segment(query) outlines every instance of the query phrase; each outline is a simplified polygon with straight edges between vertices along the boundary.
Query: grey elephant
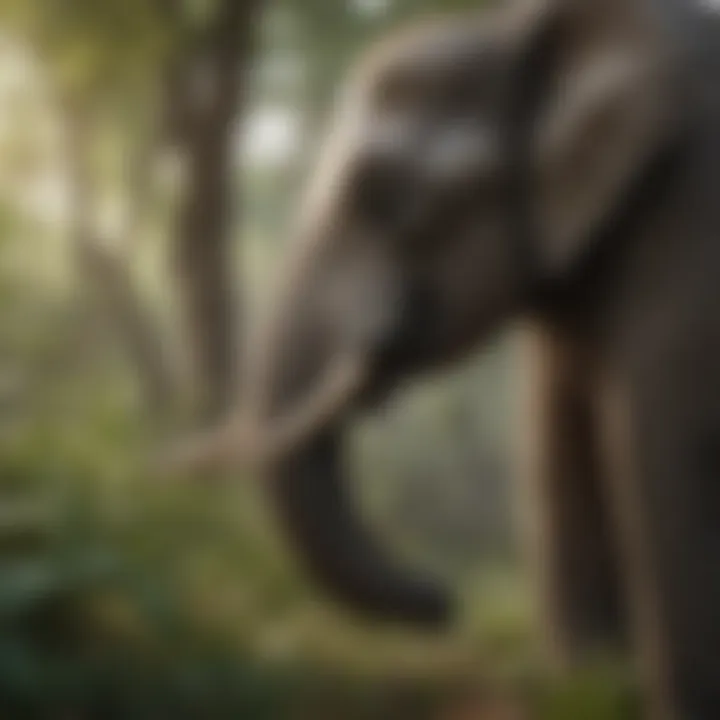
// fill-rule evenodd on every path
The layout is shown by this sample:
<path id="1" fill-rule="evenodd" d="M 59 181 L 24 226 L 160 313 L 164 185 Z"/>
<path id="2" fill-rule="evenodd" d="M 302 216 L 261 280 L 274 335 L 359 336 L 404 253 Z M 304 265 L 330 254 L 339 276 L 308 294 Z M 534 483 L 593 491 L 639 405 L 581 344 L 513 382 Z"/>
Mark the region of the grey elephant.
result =
<path id="1" fill-rule="evenodd" d="M 510 318 L 525 319 L 528 399 L 524 474 L 528 535 L 549 659 L 568 668 L 606 642 L 630 643 L 637 660 L 650 718 L 720 719 L 720 16 L 716 5 L 698 0 L 541 0 L 515 3 L 419 25 L 381 42 L 355 70 L 339 99 L 334 123 L 302 212 L 278 300 L 258 345 L 247 396 L 258 444 L 277 450 L 267 473 L 283 520 L 308 571 L 342 602 L 374 616 L 433 625 L 445 621 L 450 609 L 445 590 L 393 562 L 364 527 L 349 496 L 341 450 L 354 416 L 388 396 L 401 382 L 465 356 Z M 239 435 L 232 423 L 195 446 L 196 456 L 227 453 Z"/>

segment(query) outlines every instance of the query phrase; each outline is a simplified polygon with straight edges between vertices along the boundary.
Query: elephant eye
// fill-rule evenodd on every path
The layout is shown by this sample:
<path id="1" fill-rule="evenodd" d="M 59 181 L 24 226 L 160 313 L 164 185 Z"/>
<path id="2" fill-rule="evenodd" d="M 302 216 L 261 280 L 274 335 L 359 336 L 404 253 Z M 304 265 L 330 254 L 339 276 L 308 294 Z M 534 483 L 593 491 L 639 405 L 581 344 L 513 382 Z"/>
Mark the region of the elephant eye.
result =
<path id="1" fill-rule="evenodd" d="M 497 162 L 497 144 L 491 133 L 474 123 L 466 123 L 442 133 L 428 149 L 424 162 L 425 171 L 432 182 L 442 183 L 467 180 L 490 172 Z"/>

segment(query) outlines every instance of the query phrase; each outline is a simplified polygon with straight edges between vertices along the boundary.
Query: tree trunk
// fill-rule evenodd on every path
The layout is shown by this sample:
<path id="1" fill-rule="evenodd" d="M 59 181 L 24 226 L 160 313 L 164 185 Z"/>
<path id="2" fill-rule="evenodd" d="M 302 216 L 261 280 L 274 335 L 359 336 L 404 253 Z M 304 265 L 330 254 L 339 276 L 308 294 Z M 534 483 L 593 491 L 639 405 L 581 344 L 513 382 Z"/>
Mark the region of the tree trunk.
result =
<path id="1" fill-rule="evenodd" d="M 133 284 L 129 269 L 122 258 L 100 244 L 97 240 L 90 239 L 77 245 L 79 267 L 96 302 L 115 332 L 122 348 L 136 370 L 143 401 L 150 416 L 157 420 L 167 418 L 177 401 L 172 371 L 169 366 L 160 334 L 147 309 L 142 304 Z"/>
<path id="2" fill-rule="evenodd" d="M 232 194 L 233 141 L 237 126 L 235 120 L 245 99 L 255 21 L 260 4 L 259 0 L 222 0 L 210 25 L 184 49 L 170 77 L 171 123 L 184 155 L 187 181 L 179 212 L 177 233 L 173 258 L 180 288 L 182 320 L 191 355 L 194 388 L 200 419 L 206 421 L 223 414 L 236 401 L 237 343 L 238 324 L 233 272 L 233 254 L 230 234 L 237 211 L 237 196 Z"/>
<path id="3" fill-rule="evenodd" d="M 67 133 L 67 163 L 68 177 L 72 190 L 72 207 L 69 231 L 76 264 L 90 298 L 83 298 L 83 302 L 90 302 L 101 310 L 104 322 L 110 326 L 136 373 L 142 398 L 150 415 L 157 419 L 167 416 L 175 404 L 175 390 L 174 375 L 168 363 L 160 332 L 149 312 L 143 305 L 133 283 L 129 266 L 124 257 L 103 247 L 93 225 L 94 186 L 89 160 L 93 136 L 88 109 L 80 100 L 67 98 L 63 107 Z M 135 220 L 140 208 L 130 208 L 127 232 L 120 240 L 125 246 L 134 240 Z M 138 203 L 144 198 L 136 197 Z"/>

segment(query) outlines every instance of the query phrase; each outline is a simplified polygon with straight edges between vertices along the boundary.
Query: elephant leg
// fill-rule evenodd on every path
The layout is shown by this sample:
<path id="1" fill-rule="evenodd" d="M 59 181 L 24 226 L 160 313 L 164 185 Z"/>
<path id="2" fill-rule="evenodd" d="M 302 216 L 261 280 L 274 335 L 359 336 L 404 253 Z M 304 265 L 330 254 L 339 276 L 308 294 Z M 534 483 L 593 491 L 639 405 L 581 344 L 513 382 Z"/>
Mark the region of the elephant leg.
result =
<path id="1" fill-rule="evenodd" d="M 713 407 L 718 397 L 704 382 L 715 370 L 704 375 L 699 363 L 694 363 L 679 374 L 672 364 L 655 354 L 655 368 L 644 367 L 633 380 L 634 393 L 625 391 L 617 383 L 605 391 L 605 435 L 609 440 L 607 457 L 611 460 L 617 516 L 623 539 L 623 560 L 628 587 L 633 632 L 643 682 L 647 688 L 650 720 L 712 720 L 720 717 L 720 408 Z"/>
<path id="2" fill-rule="evenodd" d="M 524 453 L 520 505 L 526 511 L 521 523 L 526 531 L 527 553 L 539 600 L 540 627 L 546 656 L 557 670 L 565 670 L 600 651 L 622 645 L 624 640 L 624 614 L 620 599 L 619 576 L 605 492 L 602 487 L 596 434 L 590 398 L 590 369 L 586 354 L 578 344 L 547 327 L 537 326 L 530 329 L 525 338 L 529 346 L 522 357 L 530 364 L 523 376 L 528 384 L 524 396 L 528 403 L 521 416 L 529 423 L 525 435 L 529 445 Z"/>

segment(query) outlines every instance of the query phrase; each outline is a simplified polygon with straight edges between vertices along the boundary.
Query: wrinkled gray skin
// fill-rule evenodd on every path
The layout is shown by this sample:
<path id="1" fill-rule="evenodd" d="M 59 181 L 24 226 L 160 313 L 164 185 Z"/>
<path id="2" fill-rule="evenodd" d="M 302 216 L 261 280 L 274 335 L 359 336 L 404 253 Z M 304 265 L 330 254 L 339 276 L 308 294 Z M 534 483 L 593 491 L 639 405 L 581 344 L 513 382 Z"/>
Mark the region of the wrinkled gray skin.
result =
<path id="1" fill-rule="evenodd" d="M 369 368 L 367 385 L 316 427 L 272 472 L 271 482 L 283 520 L 308 571 L 343 603 L 380 618 L 436 625 L 449 616 L 445 590 L 395 564 L 375 542 L 356 513 L 342 460 L 343 436 L 354 415 L 386 397 L 400 382 L 469 353 L 503 323 L 522 316 L 529 322 L 526 468 L 529 540 L 550 658 L 565 668 L 605 642 L 629 640 L 637 656 L 652 718 L 720 719 L 720 37 L 715 11 L 680 0 L 547 0 L 442 21 L 401 34 L 373 49 L 346 86 L 326 150 L 300 220 L 275 316 L 264 341 L 253 382 L 258 417 L 270 423 L 314 391 L 333 356 L 352 353 Z"/>

